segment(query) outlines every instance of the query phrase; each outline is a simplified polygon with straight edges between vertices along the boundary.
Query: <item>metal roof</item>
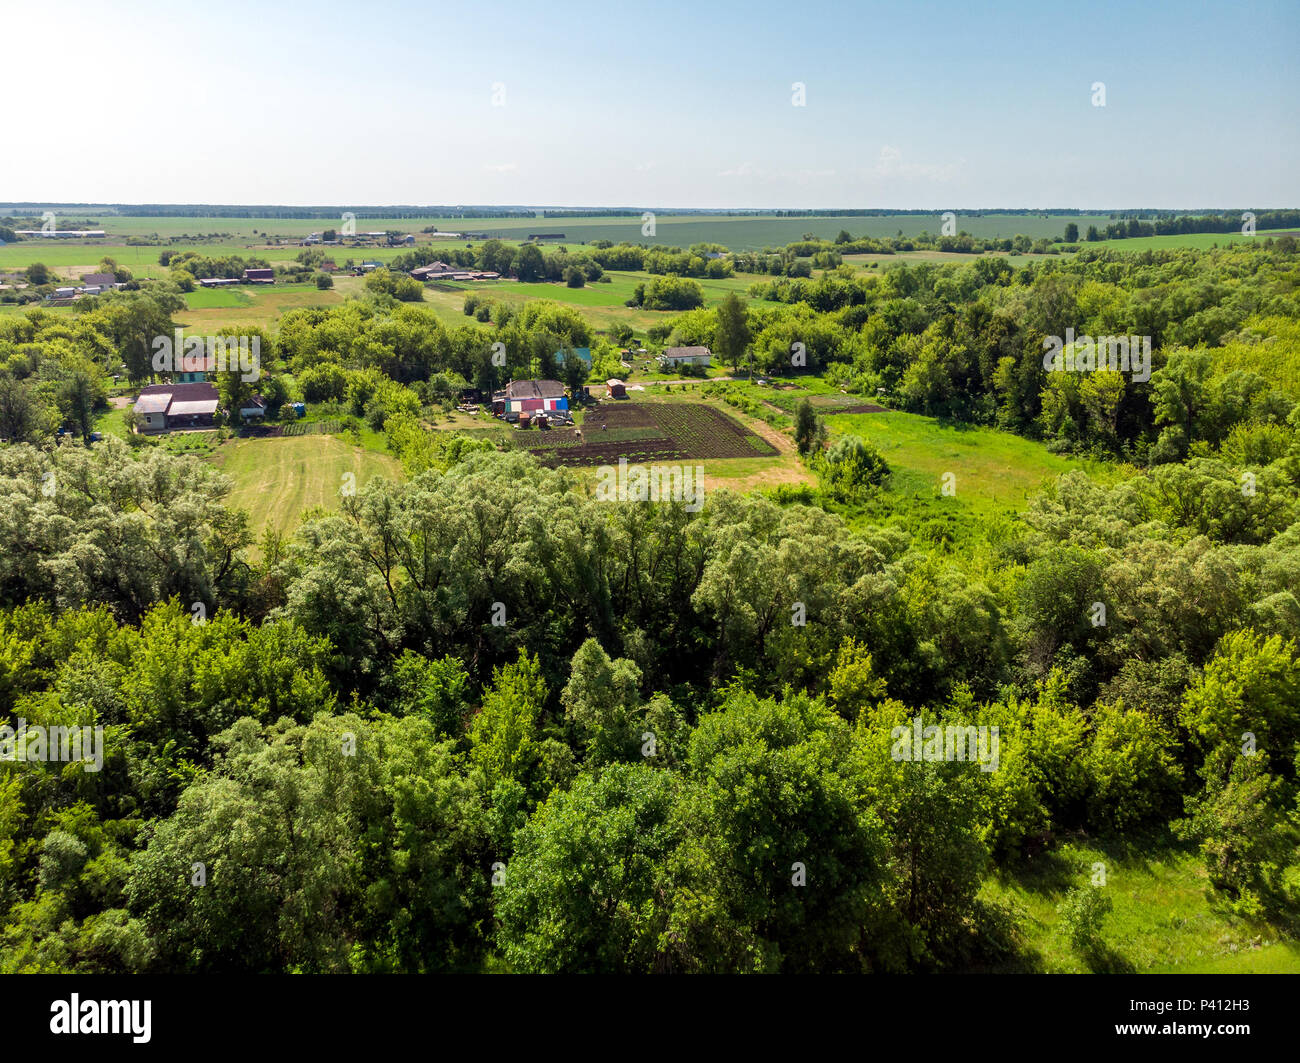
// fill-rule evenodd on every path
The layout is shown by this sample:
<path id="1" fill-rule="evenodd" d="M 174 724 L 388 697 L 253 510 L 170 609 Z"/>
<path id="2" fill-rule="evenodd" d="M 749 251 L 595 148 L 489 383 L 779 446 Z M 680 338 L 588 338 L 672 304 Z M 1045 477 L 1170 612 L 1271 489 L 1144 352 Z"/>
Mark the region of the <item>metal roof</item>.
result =
<path id="1" fill-rule="evenodd" d="M 217 410 L 218 400 L 211 400 L 198 400 L 175 402 L 167 409 L 168 417 L 178 416 L 212 414 Z"/>
<path id="2" fill-rule="evenodd" d="M 134 406 L 134 410 L 137 414 L 160 413 L 166 411 L 172 397 L 170 393 L 161 393 L 163 394 L 144 395 L 139 398 Z"/>

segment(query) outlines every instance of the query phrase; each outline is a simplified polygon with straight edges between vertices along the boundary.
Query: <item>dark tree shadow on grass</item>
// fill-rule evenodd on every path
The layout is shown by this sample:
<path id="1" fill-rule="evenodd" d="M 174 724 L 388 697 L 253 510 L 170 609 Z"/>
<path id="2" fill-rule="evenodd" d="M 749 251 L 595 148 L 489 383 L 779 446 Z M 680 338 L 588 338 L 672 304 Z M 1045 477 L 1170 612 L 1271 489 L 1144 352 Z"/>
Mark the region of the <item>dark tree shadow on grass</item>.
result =
<path id="1" fill-rule="evenodd" d="M 1096 974 L 1132 974 L 1137 973 L 1136 967 L 1126 956 L 1103 941 L 1097 941 L 1080 950 L 1079 955 L 1090 971 Z"/>

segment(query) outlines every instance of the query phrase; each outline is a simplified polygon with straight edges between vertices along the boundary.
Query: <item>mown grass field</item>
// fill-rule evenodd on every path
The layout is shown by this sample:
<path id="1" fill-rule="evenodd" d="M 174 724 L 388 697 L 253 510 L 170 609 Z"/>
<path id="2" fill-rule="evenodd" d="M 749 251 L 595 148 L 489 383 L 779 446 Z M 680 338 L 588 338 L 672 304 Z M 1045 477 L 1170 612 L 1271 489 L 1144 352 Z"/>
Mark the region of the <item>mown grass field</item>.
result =
<path id="1" fill-rule="evenodd" d="M 1054 455 L 1039 443 L 990 428 L 962 427 L 915 414 L 889 411 L 884 413 L 836 414 L 824 417 L 833 441 L 843 435 L 856 435 L 874 444 L 891 468 L 889 493 L 925 502 L 940 512 L 986 516 L 1019 512 L 1028 498 L 1061 473 L 1079 468 L 1110 477 L 1118 475 L 1115 468 Z M 944 476 L 951 473 L 954 494 L 943 494 Z"/>
<path id="2" fill-rule="evenodd" d="M 253 304 L 255 297 L 252 292 L 233 288 L 215 289 L 199 289 L 184 295 L 187 309 L 192 310 L 203 309 L 245 307 Z"/>
<path id="3" fill-rule="evenodd" d="M 334 436 L 317 434 L 283 438 L 247 439 L 226 442 L 210 460 L 235 482 L 226 502 L 229 506 L 249 511 L 252 530 L 258 535 L 267 527 L 286 534 L 292 533 L 309 510 L 318 507 L 333 511 L 339 508 L 345 473 L 353 473 L 358 491 L 374 476 L 402 480 L 402 468 L 394 457 L 352 445 Z"/>
<path id="4" fill-rule="evenodd" d="M 739 381 L 729 386 L 737 393 L 791 417 L 801 399 L 808 396 L 829 430 L 831 443 L 845 435 L 857 435 L 876 446 L 892 470 L 886 489 L 890 509 L 950 518 L 1008 516 L 1022 510 L 1026 500 L 1062 473 L 1078 469 L 1110 482 L 1125 474 L 1116 466 L 1058 456 L 1038 442 L 992 428 L 965 426 L 907 412 L 835 413 L 833 403 L 868 403 L 871 396 L 847 396 L 815 376 L 798 379 L 798 389 L 765 387 Z M 944 495 L 944 475 L 951 472 L 953 493 Z"/>
<path id="5" fill-rule="evenodd" d="M 343 302 L 343 290 L 351 290 L 351 286 L 336 283 L 335 289 L 320 290 L 313 284 L 280 284 L 235 289 L 221 289 L 188 293 L 186 297 L 187 308 L 174 316 L 177 324 L 187 329 L 208 333 L 227 325 L 257 325 L 271 331 L 275 330 L 284 311 L 304 307 L 330 306 Z M 360 278 L 340 278 L 340 280 L 355 280 L 359 283 Z"/>

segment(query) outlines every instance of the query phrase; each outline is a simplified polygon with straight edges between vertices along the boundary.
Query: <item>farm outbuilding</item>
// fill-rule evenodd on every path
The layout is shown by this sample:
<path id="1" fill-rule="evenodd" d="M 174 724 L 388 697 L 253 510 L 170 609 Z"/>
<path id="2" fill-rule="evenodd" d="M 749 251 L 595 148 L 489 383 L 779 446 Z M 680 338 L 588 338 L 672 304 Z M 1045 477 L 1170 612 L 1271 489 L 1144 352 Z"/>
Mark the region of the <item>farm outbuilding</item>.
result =
<path id="1" fill-rule="evenodd" d="M 106 236 L 106 232 L 102 230 L 42 230 L 16 230 L 16 235 L 21 238 L 72 239 L 101 239 Z"/>
<path id="2" fill-rule="evenodd" d="M 626 387 L 623 381 L 616 379 L 610 379 L 606 381 L 608 391 L 609 398 L 626 398 Z"/>
<path id="3" fill-rule="evenodd" d="M 267 413 L 267 405 L 265 399 L 259 395 L 252 395 L 239 409 L 241 420 L 246 421 L 256 419 L 263 419 Z"/>
<path id="4" fill-rule="evenodd" d="M 268 268 L 252 268 L 244 270 L 243 278 L 247 283 L 274 284 L 274 273 L 272 269 Z"/>
<path id="5" fill-rule="evenodd" d="M 690 365 L 697 365 L 706 367 L 711 364 L 711 350 L 706 346 L 681 346 L 666 348 L 660 356 L 659 360 L 663 366 Z"/>

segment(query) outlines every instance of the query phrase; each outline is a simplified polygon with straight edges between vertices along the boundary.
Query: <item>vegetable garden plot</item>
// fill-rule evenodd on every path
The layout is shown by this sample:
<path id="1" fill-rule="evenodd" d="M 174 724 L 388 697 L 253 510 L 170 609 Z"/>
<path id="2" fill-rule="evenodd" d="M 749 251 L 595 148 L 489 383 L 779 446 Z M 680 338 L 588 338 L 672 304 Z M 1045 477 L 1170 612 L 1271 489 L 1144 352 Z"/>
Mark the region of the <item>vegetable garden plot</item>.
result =
<path id="1" fill-rule="evenodd" d="M 291 422 L 284 425 L 282 434 L 286 436 L 294 436 L 312 434 L 330 434 L 342 431 L 342 425 L 337 419 L 312 422 Z"/>
<path id="2" fill-rule="evenodd" d="M 731 417 L 709 405 L 690 403 L 655 403 L 602 408 L 587 414 L 580 436 L 576 430 L 552 430 L 518 443 L 548 465 L 603 465 L 625 458 L 631 463 L 667 459 L 717 459 L 777 455 L 776 449 Z"/>

